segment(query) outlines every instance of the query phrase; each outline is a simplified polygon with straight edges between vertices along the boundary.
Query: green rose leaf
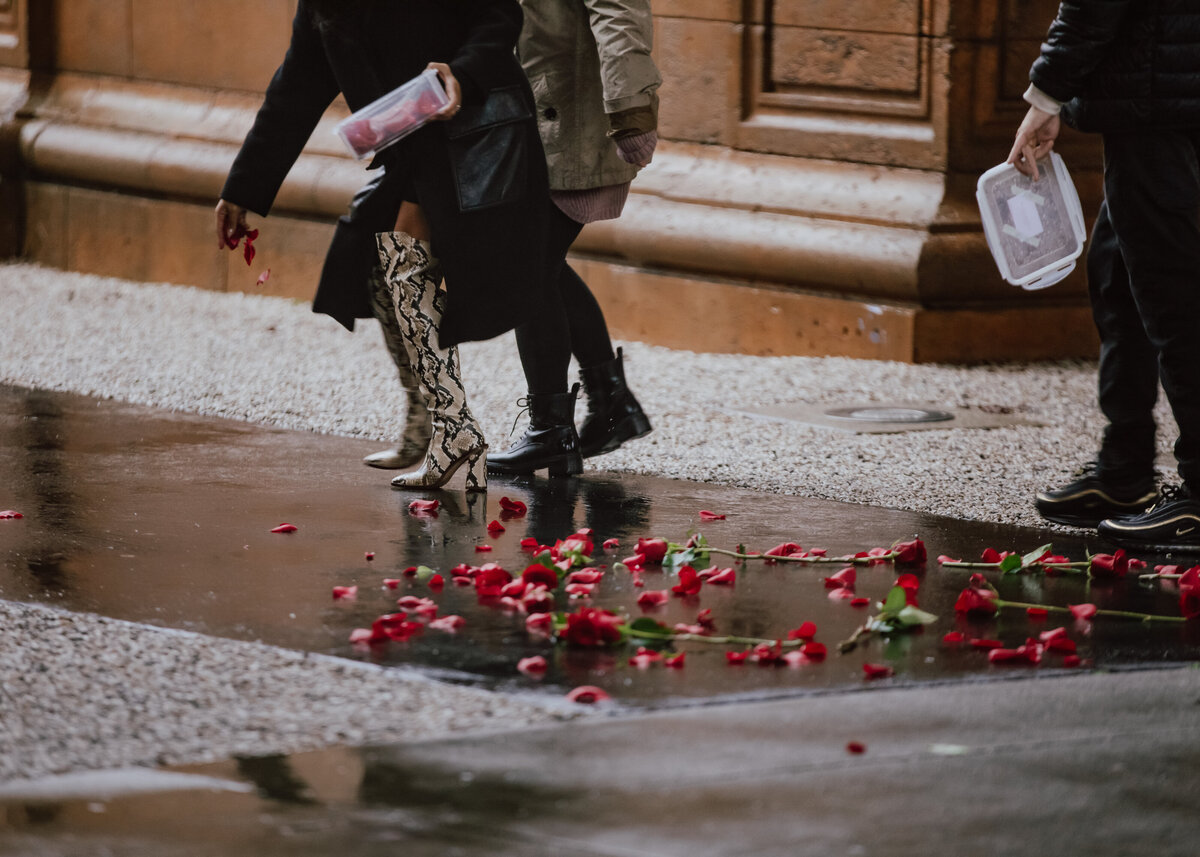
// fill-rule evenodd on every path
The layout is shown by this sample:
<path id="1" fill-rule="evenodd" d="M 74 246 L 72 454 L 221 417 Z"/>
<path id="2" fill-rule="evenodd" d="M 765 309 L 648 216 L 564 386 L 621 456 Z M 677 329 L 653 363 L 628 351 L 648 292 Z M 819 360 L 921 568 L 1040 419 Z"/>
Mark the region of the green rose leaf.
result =
<path id="1" fill-rule="evenodd" d="M 672 631 L 664 624 L 650 617 L 640 617 L 628 625 L 628 631 L 630 636 L 648 639 L 668 639 L 674 636 Z"/>
<path id="2" fill-rule="evenodd" d="M 1015 554 L 1011 554 L 1003 558 L 999 565 L 1000 570 L 1005 574 L 1010 574 L 1018 572 L 1023 568 L 1023 558 Z"/>
<path id="3" fill-rule="evenodd" d="M 893 616 L 897 615 L 907 607 L 907 599 L 906 590 L 902 587 L 898 586 L 894 586 L 890 591 L 883 605 L 882 612 L 889 616 Z"/>
<path id="4" fill-rule="evenodd" d="M 417 567 L 416 576 L 419 581 L 425 582 L 438 573 L 433 569 L 427 566 L 422 565 Z"/>
<path id="5" fill-rule="evenodd" d="M 905 628 L 910 628 L 922 625 L 930 625 L 937 621 L 936 616 L 911 605 L 906 605 L 896 616 L 896 620 Z"/>
<path id="6" fill-rule="evenodd" d="M 1052 545 L 1048 543 L 1024 555 L 1021 559 L 1021 568 L 1030 568 L 1043 556 L 1051 550 Z"/>

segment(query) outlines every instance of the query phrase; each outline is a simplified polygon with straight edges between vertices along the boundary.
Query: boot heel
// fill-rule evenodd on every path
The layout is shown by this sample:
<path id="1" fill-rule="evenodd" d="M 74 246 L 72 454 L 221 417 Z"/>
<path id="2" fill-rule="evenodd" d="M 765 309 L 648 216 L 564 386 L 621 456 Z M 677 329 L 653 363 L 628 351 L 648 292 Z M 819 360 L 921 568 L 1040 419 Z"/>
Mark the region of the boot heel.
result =
<path id="1" fill-rule="evenodd" d="M 571 455 L 562 458 L 555 462 L 548 465 L 548 476 L 554 478 L 560 478 L 579 475 L 583 470 L 582 458 L 578 455 Z"/>
<path id="2" fill-rule="evenodd" d="M 468 454 L 467 461 L 468 470 L 466 481 L 465 490 L 469 492 L 487 491 L 486 445 Z"/>

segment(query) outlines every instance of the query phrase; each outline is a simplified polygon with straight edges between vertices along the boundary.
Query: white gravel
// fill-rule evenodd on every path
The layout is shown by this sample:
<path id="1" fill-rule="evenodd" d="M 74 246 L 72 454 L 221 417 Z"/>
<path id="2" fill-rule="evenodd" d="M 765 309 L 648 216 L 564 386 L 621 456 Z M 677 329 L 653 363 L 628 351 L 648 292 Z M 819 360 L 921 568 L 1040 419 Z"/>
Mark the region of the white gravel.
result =
<path id="1" fill-rule="evenodd" d="M 0 782 L 79 770 L 217 761 L 237 754 L 256 755 L 297 752 L 333 745 L 422 740 L 463 732 L 514 730 L 584 715 L 585 709 L 554 699 L 491 692 L 437 682 L 401 668 L 385 669 L 368 664 L 29 605 L 0 601 Z"/>
<path id="2" fill-rule="evenodd" d="M 610 471 L 642 473 L 1012 524 L 1039 525 L 1031 503 L 1033 492 L 1062 478 L 1095 454 L 1103 422 L 1095 403 L 1095 364 L 1086 362 L 960 367 L 830 358 L 770 358 L 694 353 L 624 342 L 629 381 L 655 426 L 653 435 L 587 464 Z M 79 393 L 290 428 L 387 440 L 396 433 L 404 405 L 374 321 L 363 322 L 354 336 L 304 304 L 283 299 L 123 281 L 17 264 L 0 265 L 0 382 Z M 721 409 L 776 404 L 849 404 L 898 401 L 933 404 L 946 408 L 1002 408 L 1046 424 L 981 430 L 929 430 L 884 435 L 854 434 L 795 423 L 772 422 L 725 413 Z M 508 336 L 460 349 L 471 404 L 493 446 L 505 447 L 524 387 L 513 339 Z M 1176 429 L 1160 398 L 1160 451 L 1167 458 Z"/>

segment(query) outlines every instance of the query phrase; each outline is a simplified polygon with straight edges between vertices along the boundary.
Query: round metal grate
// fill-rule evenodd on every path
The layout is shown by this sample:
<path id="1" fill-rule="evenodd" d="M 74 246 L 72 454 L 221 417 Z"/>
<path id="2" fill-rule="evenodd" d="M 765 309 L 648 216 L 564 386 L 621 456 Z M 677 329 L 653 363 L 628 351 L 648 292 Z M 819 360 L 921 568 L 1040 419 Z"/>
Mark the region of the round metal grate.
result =
<path id="1" fill-rule="evenodd" d="M 923 423 L 949 421 L 954 419 L 953 415 L 943 411 L 922 408 L 887 406 L 856 406 L 829 409 L 823 413 L 832 418 L 863 422 L 892 423 Z"/>

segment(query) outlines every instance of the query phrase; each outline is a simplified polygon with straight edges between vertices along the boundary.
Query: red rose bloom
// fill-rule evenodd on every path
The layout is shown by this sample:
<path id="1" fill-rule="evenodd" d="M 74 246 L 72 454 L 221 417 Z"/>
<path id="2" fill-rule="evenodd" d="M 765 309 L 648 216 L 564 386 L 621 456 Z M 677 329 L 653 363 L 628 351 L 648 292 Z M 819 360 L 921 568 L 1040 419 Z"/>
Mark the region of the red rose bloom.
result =
<path id="1" fill-rule="evenodd" d="M 577 613 L 567 614 L 567 627 L 564 635 L 569 644 L 586 647 L 596 647 L 610 645 L 619 642 L 621 635 L 620 630 L 621 618 L 612 612 L 596 608 L 583 607 Z"/>
<path id="2" fill-rule="evenodd" d="M 661 563 L 665 557 L 668 547 L 667 540 L 659 538 L 653 539 L 639 538 L 635 549 L 637 554 L 642 556 L 645 562 L 656 563 Z"/>
<path id="3" fill-rule="evenodd" d="M 672 592 L 679 596 L 689 596 L 698 594 L 701 590 L 703 583 L 699 575 L 693 567 L 689 565 L 680 569 L 679 574 L 679 583 L 672 587 Z"/>
<path id="4" fill-rule="evenodd" d="M 959 613 L 971 613 L 987 615 L 995 615 L 998 609 L 994 602 L 997 595 L 990 590 L 968 587 L 961 592 L 955 604 L 955 611 Z"/>
<path id="5" fill-rule="evenodd" d="M 915 538 L 908 542 L 901 542 L 896 544 L 893 549 L 897 554 L 895 560 L 898 563 L 913 564 L 921 564 L 926 562 L 927 556 L 925 545 L 919 538 Z"/>
<path id="6" fill-rule="evenodd" d="M 540 564 L 534 564 L 527 567 L 522 574 L 522 579 L 527 585 L 534 586 L 540 585 L 545 586 L 549 589 L 556 589 L 560 583 L 556 572 Z"/>
<path id="7" fill-rule="evenodd" d="M 1113 554 L 1097 554 L 1091 557 L 1090 573 L 1093 577 L 1104 578 L 1122 578 L 1128 573 L 1128 562 L 1124 549 L 1119 549 Z"/>

